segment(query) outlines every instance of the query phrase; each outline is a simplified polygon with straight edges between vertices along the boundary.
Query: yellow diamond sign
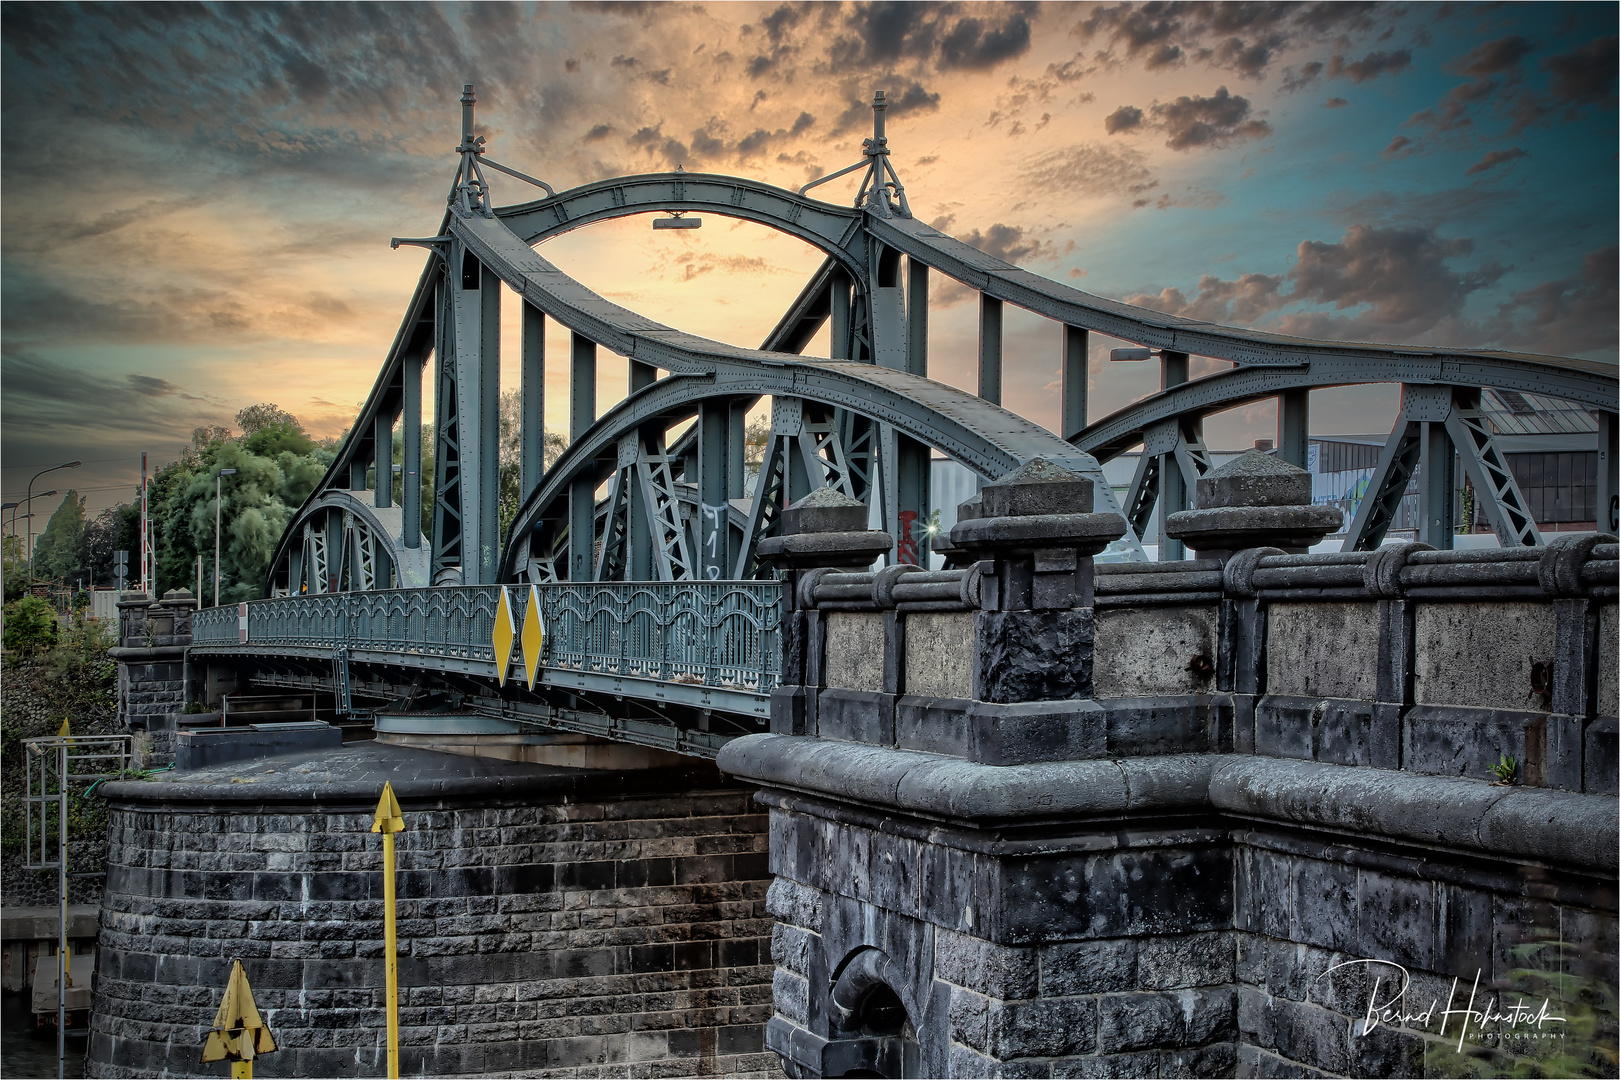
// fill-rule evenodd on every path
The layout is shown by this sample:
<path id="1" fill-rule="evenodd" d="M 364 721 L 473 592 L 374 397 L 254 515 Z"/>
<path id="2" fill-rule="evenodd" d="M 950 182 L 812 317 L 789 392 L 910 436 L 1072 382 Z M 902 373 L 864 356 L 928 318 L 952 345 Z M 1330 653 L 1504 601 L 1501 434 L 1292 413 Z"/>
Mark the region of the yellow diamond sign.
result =
<path id="1" fill-rule="evenodd" d="M 501 585 L 498 589 L 498 602 L 492 634 L 492 643 L 494 650 L 498 681 L 503 687 L 507 677 L 513 646 L 517 636 L 517 632 L 508 589 Z"/>
<path id="2" fill-rule="evenodd" d="M 538 674 L 545 637 L 545 630 L 537 587 L 531 582 L 521 638 L 524 660 L 524 667 L 529 689 L 533 690 Z"/>

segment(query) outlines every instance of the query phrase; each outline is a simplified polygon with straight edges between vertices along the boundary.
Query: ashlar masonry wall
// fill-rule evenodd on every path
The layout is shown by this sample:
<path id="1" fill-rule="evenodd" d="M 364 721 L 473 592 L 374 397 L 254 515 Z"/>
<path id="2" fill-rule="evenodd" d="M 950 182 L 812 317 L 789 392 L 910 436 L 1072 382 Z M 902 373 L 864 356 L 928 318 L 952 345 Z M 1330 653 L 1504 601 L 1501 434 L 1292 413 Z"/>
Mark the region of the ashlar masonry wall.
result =
<path id="1" fill-rule="evenodd" d="M 770 1013 L 765 818 L 750 806 L 748 789 L 725 787 L 716 775 L 603 774 L 476 761 L 427 751 L 362 744 L 357 748 L 194 771 L 177 782 L 120 785 L 114 803 L 88 1072 L 89 1076 L 224 1075 L 196 1061 L 232 960 L 240 958 L 281 1049 L 254 1064 L 260 1076 L 381 1075 L 385 1042 L 381 856 L 370 810 L 331 809 L 332 793 L 299 793 L 282 778 L 331 767 L 333 758 L 374 757 L 369 767 L 395 776 L 408 826 L 398 837 L 401 1070 L 404 1075 L 654 1076 L 779 1075 L 774 1055 L 763 1052 L 762 1028 Z M 400 769 L 426 758 L 439 770 L 476 769 L 484 774 L 432 807 L 416 796 Z M 243 802 L 257 784 L 263 800 Z"/>

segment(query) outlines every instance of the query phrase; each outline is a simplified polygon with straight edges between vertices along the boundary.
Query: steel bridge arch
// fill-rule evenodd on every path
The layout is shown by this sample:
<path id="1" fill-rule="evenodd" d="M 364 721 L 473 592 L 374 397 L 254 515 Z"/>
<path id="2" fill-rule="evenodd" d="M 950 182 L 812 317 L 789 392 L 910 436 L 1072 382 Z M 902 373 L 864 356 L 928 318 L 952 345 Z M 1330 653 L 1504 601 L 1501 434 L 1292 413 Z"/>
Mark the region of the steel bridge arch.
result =
<path id="1" fill-rule="evenodd" d="M 1386 349 L 1386 358 L 1363 356 L 1317 356 L 1300 367 L 1244 366 L 1204 376 L 1156 393 L 1093 423 L 1070 439 L 1076 447 L 1104 462 L 1144 441 L 1151 428 L 1175 419 L 1200 419 L 1290 390 L 1386 383 L 1467 387 L 1487 386 L 1562 398 L 1596 410 L 1615 408 L 1615 366 L 1571 358 L 1504 355 L 1461 361 L 1434 349 L 1431 355 L 1417 347 Z"/>
<path id="2" fill-rule="evenodd" d="M 544 199 L 495 209 L 495 216 L 530 246 L 585 226 L 607 220 L 661 211 L 702 211 L 767 226 L 814 246 L 839 263 L 863 288 L 869 277 L 864 211 L 833 205 L 754 180 L 718 174 L 672 172 L 621 177 L 583 185 Z"/>
<path id="3" fill-rule="evenodd" d="M 368 493 L 334 488 L 317 491 L 300 509 L 283 536 L 278 552 L 286 551 L 286 558 L 272 564 L 271 593 L 299 595 L 341 591 L 337 586 L 348 579 L 352 588 L 417 588 L 430 584 L 425 549 L 406 546 L 406 529 L 420 531 L 417 522 L 405 522 L 401 506 L 379 507 L 362 497 Z"/>
<path id="4" fill-rule="evenodd" d="M 604 414 L 558 458 L 541 483 L 519 509 L 508 535 L 501 567 L 501 581 L 517 580 L 527 551 L 525 545 L 541 524 L 564 516 L 550 511 L 578 480 L 588 480 L 593 488 L 611 473 L 617 440 L 653 422 L 669 427 L 693 416 L 704 400 L 770 396 L 802 399 L 892 425 L 907 435 L 940 450 L 987 478 L 1002 475 L 1034 457 L 1042 457 L 1078 471 L 1097 472 L 1094 461 L 1048 430 L 962 390 L 899 371 L 844 361 L 800 361 L 792 363 L 726 363 L 713 373 L 669 376 L 631 395 Z M 1099 485 L 1099 503 L 1112 495 Z"/>

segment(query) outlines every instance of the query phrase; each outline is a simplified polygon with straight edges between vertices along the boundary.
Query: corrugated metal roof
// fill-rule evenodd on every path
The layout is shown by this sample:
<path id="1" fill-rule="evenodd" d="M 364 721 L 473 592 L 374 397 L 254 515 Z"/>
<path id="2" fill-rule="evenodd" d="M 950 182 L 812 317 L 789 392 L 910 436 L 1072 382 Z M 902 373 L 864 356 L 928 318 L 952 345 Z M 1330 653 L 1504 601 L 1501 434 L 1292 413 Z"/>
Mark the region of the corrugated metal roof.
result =
<path id="1" fill-rule="evenodd" d="M 1524 435 L 1597 433 L 1597 420 L 1588 409 L 1564 400 L 1531 393 L 1485 388 L 1481 398 L 1481 407 L 1499 435 Z"/>

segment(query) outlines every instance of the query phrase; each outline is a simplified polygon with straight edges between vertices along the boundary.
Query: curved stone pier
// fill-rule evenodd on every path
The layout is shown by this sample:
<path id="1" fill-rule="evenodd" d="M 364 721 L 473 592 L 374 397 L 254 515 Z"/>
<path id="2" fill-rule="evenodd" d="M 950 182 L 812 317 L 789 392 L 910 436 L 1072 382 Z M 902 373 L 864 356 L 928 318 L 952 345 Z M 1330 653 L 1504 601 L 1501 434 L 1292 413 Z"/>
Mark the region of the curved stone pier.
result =
<path id="1" fill-rule="evenodd" d="M 610 771 L 503 762 L 418 748 L 363 743 L 106 785 L 112 820 L 87 1076 L 226 1076 L 224 1064 L 199 1065 L 198 1056 L 233 958 L 240 958 L 281 1050 L 254 1063 L 258 1076 L 382 1075 L 385 1038 L 381 842 L 369 829 L 382 784 L 393 782 L 408 828 L 398 838 L 401 1074 L 577 1076 L 777 1074 L 776 1056 L 763 1051 L 763 1025 L 771 1013 L 765 817 L 750 807 L 751 789 L 727 782 L 707 763 L 672 757 L 657 767 Z"/>

